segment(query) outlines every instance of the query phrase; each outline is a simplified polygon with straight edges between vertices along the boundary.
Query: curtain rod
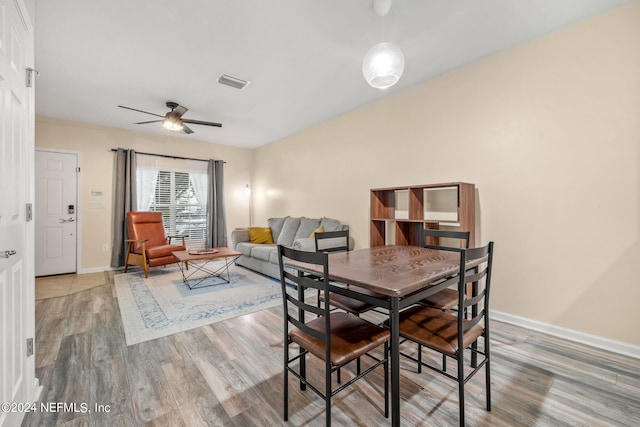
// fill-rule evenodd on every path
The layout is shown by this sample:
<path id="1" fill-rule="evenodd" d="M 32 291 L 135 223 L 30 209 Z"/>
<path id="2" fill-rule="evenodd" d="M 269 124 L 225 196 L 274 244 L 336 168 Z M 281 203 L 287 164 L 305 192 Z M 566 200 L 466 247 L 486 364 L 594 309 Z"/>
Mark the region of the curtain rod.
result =
<path id="1" fill-rule="evenodd" d="M 135 151 L 137 155 L 138 154 L 146 155 L 150 155 L 167 158 L 178 159 L 184 160 L 205 161 L 205 162 L 209 160 L 206 160 L 201 159 L 175 156 L 165 155 L 161 154 L 147 153 L 136 151 Z M 118 150 L 113 148 L 109 151 L 116 152 Z M 224 164 L 226 164 L 226 161 L 223 161 Z"/>

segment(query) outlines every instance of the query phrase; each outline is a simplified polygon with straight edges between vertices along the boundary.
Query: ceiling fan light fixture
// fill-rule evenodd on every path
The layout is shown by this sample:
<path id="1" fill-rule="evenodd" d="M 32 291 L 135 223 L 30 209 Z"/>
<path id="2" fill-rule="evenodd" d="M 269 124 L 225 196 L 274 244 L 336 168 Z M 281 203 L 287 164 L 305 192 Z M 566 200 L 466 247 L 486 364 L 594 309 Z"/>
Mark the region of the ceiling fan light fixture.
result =
<path id="1" fill-rule="evenodd" d="M 180 119 L 176 119 L 170 117 L 166 118 L 162 121 L 162 126 L 166 129 L 172 131 L 182 131 L 183 129 L 183 125 Z"/>

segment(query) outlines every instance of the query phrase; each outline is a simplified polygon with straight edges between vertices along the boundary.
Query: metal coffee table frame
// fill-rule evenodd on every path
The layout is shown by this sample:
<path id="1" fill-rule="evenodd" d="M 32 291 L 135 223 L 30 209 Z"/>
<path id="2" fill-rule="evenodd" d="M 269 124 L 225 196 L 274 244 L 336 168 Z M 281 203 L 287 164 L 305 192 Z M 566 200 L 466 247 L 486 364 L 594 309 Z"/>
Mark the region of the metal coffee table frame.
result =
<path id="1" fill-rule="evenodd" d="M 228 248 L 218 248 L 218 252 L 209 254 L 191 254 L 187 251 L 174 252 L 173 254 L 180 269 L 183 277 L 183 281 L 190 290 L 230 283 L 230 277 L 229 268 L 242 253 L 229 250 Z M 224 264 L 215 270 L 207 267 L 209 263 L 220 259 L 224 259 Z M 205 276 L 190 280 L 192 276 L 199 272 L 204 272 Z M 188 267 L 192 267 L 194 271 L 188 272 Z M 223 281 L 216 281 L 215 278 L 221 279 Z"/>

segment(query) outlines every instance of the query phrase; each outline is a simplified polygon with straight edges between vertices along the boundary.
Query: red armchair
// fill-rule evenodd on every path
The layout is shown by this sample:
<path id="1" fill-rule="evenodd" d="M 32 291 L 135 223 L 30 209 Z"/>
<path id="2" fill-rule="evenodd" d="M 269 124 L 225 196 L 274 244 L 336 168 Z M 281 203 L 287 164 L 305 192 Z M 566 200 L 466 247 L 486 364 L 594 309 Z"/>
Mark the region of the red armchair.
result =
<path id="1" fill-rule="evenodd" d="M 148 271 L 149 267 L 171 264 L 177 262 L 171 252 L 187 250 L 186 249 L 184 240 L 186 236 L 166 236 L 161 212 L 128 212 L 126 221 L 129 237 L 126 241 L 127 247 L 125 266 L 126 273 L 129 265 L 134 265 L 141 266 L 144 270 L 146 279 L 148 276 Z M 171 244 L 171 238 L 182 238 L 182 245 Z"/>

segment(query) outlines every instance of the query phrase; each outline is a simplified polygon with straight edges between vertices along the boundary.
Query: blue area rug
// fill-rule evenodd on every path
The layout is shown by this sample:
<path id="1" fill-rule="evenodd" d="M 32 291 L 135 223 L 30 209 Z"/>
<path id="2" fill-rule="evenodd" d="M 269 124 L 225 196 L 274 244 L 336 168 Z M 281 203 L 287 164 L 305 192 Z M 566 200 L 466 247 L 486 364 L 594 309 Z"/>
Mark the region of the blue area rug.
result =
<path id="1" fill-rule="evenodd" d="M 225 283 L 216 278 L 218 285 L 190 290 L 183 282 L 181 272 L 177 267 L 165 268 L 152 268 L 146 280 L 142 271 L 132 273 L 115 275 L 114 280 L 126 338 L 127 346 L 169 335 L 282 304 L 280 282 L 242 267 L 232 265 L 230 269 L 230 284 Z"/>

